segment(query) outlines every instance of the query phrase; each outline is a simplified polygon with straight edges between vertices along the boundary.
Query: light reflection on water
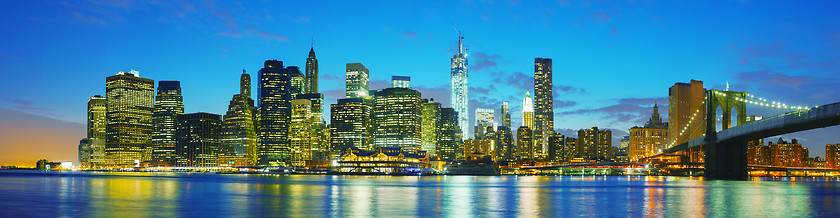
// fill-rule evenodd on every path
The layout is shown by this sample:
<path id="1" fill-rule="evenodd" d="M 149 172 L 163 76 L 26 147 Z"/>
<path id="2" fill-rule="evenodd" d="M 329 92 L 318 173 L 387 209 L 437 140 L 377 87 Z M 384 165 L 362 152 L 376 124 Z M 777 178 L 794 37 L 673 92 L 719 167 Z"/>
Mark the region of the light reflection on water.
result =
<path id="1" fill-rule="evenodd" d="M 771 181 L 703 181 L 698 178 L 674 177 L 596 176 L 441 176 L 419 177 L 295 175 L 291 176 L 174 174 L 94 173 L 49 173 L 0 171 L 0 217 L 36 216 L 41 217 L 70 216 L 121 217 L 156 216 L 168 217 L 187 216 L 447 216 L 454 217 L 487 216 L 550 217 L 569 215 L 618 216 L 672 216 L 687 217 L 710 216 L 840 216 L 840 183 L 837 179 L 785 178 L 765 178 Z"/>

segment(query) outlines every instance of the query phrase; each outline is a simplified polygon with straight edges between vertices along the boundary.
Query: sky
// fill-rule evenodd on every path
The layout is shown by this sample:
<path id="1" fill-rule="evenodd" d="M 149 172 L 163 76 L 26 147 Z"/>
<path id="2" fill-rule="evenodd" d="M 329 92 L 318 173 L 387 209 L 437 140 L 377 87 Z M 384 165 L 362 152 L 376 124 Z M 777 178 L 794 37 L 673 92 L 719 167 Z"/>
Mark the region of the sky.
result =
<path id="1" fill-rule="evenodd" d="M 254 78 L 265 60 L 278 59 L 288 66 L 304 66 L 309 49 L 313 44 L 320 66 L 320 88 L 328 105 L 343 97 L 345 63 L 360 62 L 370 70 L 371 89 L 389 88 L 391 75 L 410 76 L 413 88 L 449 107 L 450 60 L 457 49 L 457 34 L 453 26 L 463 33 L 469 61 L 470 112 L 479 107 L 498 109 L 504 101 L 509 103 L 514 126 L 521 123 L 522 98 L 527 90 L 533 90 L 533 62 L 535 57 L 553 58 L 555 130 L 573 137 L 577 129 L 594 127 L 613 130 L 614 144 L 633 126 L 641 126 L 649 118 L 654 102 L 659 103 L 663 117 L 667 117 L 668 88 L 677 82 L 703 81 L 706 88 L 745 91 L 757 96 L 793 105 L 823 105 L 840 101 L 840 12 L 840 1 L 658 1 L 646 0 L 624 1 L 300 1 L 88 1 L 1 1 L 0 12 L 0 91 L 0 164 L 29 164 L 37 159 L 76 160 L 75 150 L 84 133 L 86 102 L 91 95 L 105 95 L 105 78 L 120 71 L 137 70 L 143 78 L 181 81 L 186 112 L 224 113 L 233 94 L 238 92 L 238 78 L 244 68 Z M 840 128 L 833 127 L 781 136 L 787 139 L 795 136 L 815 156 L 824 156 L 824 144 L 840 142 Z M 749 106 L 748 115 L 771 116 L 787 111 Z"/>

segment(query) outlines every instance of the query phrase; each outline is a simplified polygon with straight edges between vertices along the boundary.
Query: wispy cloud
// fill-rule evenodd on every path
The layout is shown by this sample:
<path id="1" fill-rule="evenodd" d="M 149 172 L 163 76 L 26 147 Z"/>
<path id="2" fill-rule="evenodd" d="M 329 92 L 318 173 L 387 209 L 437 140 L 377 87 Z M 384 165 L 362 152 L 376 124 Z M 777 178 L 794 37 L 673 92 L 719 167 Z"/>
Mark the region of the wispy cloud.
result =
<path id="1" fill-rule="evenodd" d="M 409 38 L 417 38 L 418 35 L 415 32 L 411 31 L 406 31 L 401 34 L 401 35 Z"/>
<path id="2" fill-rule="evenodd" d="M 288 37 L 284 35 L 262 31 L 257 30 L 254 28 L 249 28 L 246 32 L 250 35 L 252 35 L 263 38 L 281 41 L 282 42 L 288 42 Z"/>

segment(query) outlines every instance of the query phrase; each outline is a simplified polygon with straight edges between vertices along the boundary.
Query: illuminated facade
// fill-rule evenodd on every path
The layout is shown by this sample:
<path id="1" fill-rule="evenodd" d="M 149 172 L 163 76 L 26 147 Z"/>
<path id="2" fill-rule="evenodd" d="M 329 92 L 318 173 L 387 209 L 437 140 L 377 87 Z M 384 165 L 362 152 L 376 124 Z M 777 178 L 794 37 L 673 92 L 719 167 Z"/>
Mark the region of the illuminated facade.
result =
<path id="1" fill-rule="evenodd" d="M 469 139 L 464 141 L 463 148 L 465 156 L 482 156 L 489 155 L 494 161 L 496 157 L 498 157 L 495 150 L 496 142 L 494 139 Z"/>
<path id="2" fill-rule="evenodd" d="M 218 151 L 220 142 L 221 120 L 221 115 L 200 112 L 200 113 L 181 114 L 177 116 L 176 132 L 176 151 L 177 155 L 176 166 L 189 167 L 213 167 L 218 166 Z"/>
<path id="3" fill-rule="evenodd" d="M 152 153 L 152 161 L 159 165 L 164 165 L 171 166 L 175 164 L 175 134 L 176 116 L 184 113 L 183 99 L 181 93 L 180 81 L 159 81 L 155 98 L 153 118 L 154 131 L 152 137 L 152 142 L 153 146 Z"/>
<path id="4" fill-rule="evenodd" d="M 669 102 L 668 106 L 669 128 L 669 133 L 670 138 L 667 145 L 678 145 L 696 137 L 703 136 L 706 131 L 705 125 L 702 121 L 706 120 L 705 93 L 705 89 L 702 81 L 691 80 L 690 84 L 684 83 L 677 83 L 669 88 Z M 684 128 L 688 130 L 682 134 L 679 133 Z M 693 114 L 696 114 L 693 123 L 691 119 Z"/>
<path id="5" fill-rule="evenodd" d="M 438 136 L 441 131 L 440 124 L 441 126 L 441 105 L 439 102 L 435 102 L 434 99 L 430 99 L 429 101 L 422 104 L 421 131 L 421 150 L 428 152 L 429 156 L 433 157 L 437 157 L 437 143 L 439 136 Z"/>
<path id="6" fill-rule="evenodd" d="M 297 99 L 292 101 L 292 114 L 290 124 L 290 130 L 289 135 L 291 143 L 290 159 L 290 164 L 293 166 L 304 166 L 307 160 L 311 160 L 312 124 L 312 102 L 306 99 Z"/>
<path id="7" fill-rule="evenodd" d="M 565 157 L 567 161 L 571 161 L 576 158 L 582 158 L 578 155 L 577 150 L 577 138 L 569 137 L 564 138 L 564 143 Z"/>
<path id="8" fill-rule="evenodd" d="M 436 152 L 437 156 L 443 159 L 448 159 L 453 160 L 459 157 L 462 153 L 461 149 L 462 135 L 460 127 L 458 125 L 458 113 L 452 108 L 442 108 L 440 111 L 440 117 L 438 125 L 439 132 L 437 137 Z"/>
<path id="9" fill-rule="evenodd" d="M 296 99 L 305 99 L 310 101 L 311 105 L 311 114 L 310 118 L 311 128 L 310 138 L 311 155 L 312 159 L 321 160 L 329 159 L 330 149 L 330 143 L 328 137 L 330 133 L 323 118 L 323 104 L 324 96 L 320 93 L 310 93 L 308 94 L 298 95 Z"/>
<path id="10" fill-rule="evenodd" d="M 285 68 L 290 77 L 291 91 L 291 99 L 297 99 L 297 95 L 305 94 L 305 91 L 307 83 L 306 78 L 297 66 L 289 66 Z"/>
<path id="11" fill-rule="evenodd" d="M 601 161 L 608 160 L 611 156 L 611 145 L 612 143 L 611 130 L 600 130 L 596 127 L 592 127 L 591 129 L 583 129 L 578 131 L 577 152 L 578 156 L 586 160 L 595 161 Z"/>
<path id="12" fill-rule="evenodd" d="M 807 150 L 803 148 L 801 144 L 798 143 L 797 139 L 792 139 L 790 143 L 781 139 L 780 137 L 776 143 L 769 142 L 770 152 L 770 158 L 772 166 L 781 167 L 804 167 L 805 165 L 803 161 L 804 157 L 807 157 Z"/>
<path id="13" fill-rule="evenodd" d="M 522 159 L 534 159 L 533 139 L 532 130 L 527 126 L 520 126 L 517 131 L 516 150 L 517 155 Z"/>
<path id="14" fill-rule="evenodd" d="M 534 113 L 533 102 L 529 91 L 526 91 L 526 95 L 523 99 L 522 122 L 523 120 L 522 126 L 526 126 L 530 128 L 529 129 L 533 130 L 534 126 Z"/>
<path id="15" fill-rule="evenodd" d="M 408 152 L 415 152 L 420 150 L 421 140 L 421 92 L 405 88 L 387 88 L 376 92 L 372 109 L 373 137 L 373 143 L 374 147 L 399 147 Z"/>
<path id="16" fill-rule="evenodd" d="M 495 111 L 492 109 L 480 108 L 475 109 L 476 116 L 475 114 L 475 124 L 474 131 L 475 131 L 474 135 L 475 139 L 483 139 L 488 132 L 486 128 L 494 126 L 494 115 Z"/>
<path id="17" fill-rule="evenodd" d="M 512 158 L 512 153 L 514 148 L 514 144 L 513 136 L 511 131 L 508 127 L 504 126 L 499 126 L 494 134 L 495 143 L 496 159 L 501 160 Z"/>
<path id="18" fill-rule="evenodd" d="M 395 88 L 411 88 L 410 83 L 410 77 L 406 76 L 392 76 L 392 87 Z"/>
<path id="19" fill-rule="evenodd" d="M 419 173 L 420 169 L 425 167 L 428 162 L 428 157 L 425 151 L 415 152 L 407 152 L 398 147 L 381 147 L 374 150 L 362 150 L 354 148 L 349 148 L 345 149 L 338 162 L 339 166 L 336 169 L 337 172 L 346 173 L 375 174 Z"/>
<path id="20" fill-rule="evenodd" d="M 469 103 L 468 92 L 468 65 L 467 54 L 462 42 L 463 36 L 459 34 L 459 53 L 455 54 L 451 60 L 451 105 L 459 115 L 458 125 L 462 132 L 462 139 L 467 139 L 469 130 L 469 121 L 468 112 L 469 108 L 468 103 Z"/>
<path id="21" fill-rule="evenodd" d="M 840 168 L 840 144 L 827 144 L 825 150 L 826 148 L 825 155 L 825 160 L 826 168 L 828 168 L 835 169 Z"/>
<path id="22" fill-rule="evenodd" d="M 369 91 L 369 70 L 364 66 L 360 63 L 346 63 L 346 98 L 370 98 Z"/>
<path id="23" fill-rule="evenodd" d="M 80 140 L 78 148 L 78 160 L 79 166 L 84 167 L 90 167 L 91 165 L 91 154 L 92 152 L 90 148 L 90 143 L 91 145 L 89 138 L 84 138 Z"/>
<path id="24" fill-rule="evenodd" d="M 339 156 L 343 152 L 349 148 L 355 148 L 365 150 L 371 150 L 372 148 L 369 143 L 370 139 L 368 128 L 370 125 L 370 105 L 362 98 L 348 98 L 346 99 L 339 99 L 337 104 L 331 104 L 331 118 L 330 127 L 331 125 L 330 142 L 332 152 L 335 156 Z"/>
<path id="25" fill-rule="evenodd" d="M 629 134 L 630 138 L 628 154 L 629 160 L 634 162 L 639 160 L 639 159 L 661 153 L 665 148 L 668 138 L 668 123 L 663 123 L 658 111 L 658 107 L 655 103 L 651 117 L 644 127 L 634 127 L 629 130 Z"/>
<path id="26" fill-rule="evenodd" d="M 256 126 L 254 101 L 250 95 L 251 84 L 250 75 L 243 70 L 243 74 L 240 77 L 240 93 L 233 95 L 223 119 L 221 132 L 220 157 L 235 163 L 242 163 L 246 166 L 253 166 L 257 165 L 257 153 L 258 139 L 256 130 Z M 240 166 L 235 164 L 231 166 Z"/>
<path id="27" fill-rule="evenodd" d="M 762 165 L 767 166 L 771 165 L 770 154 L 770 146 L 764 145 L 763 140 L 764 139 L 760 139 L 755 141 L 747 141 L 747 165 Z"/>
<path id="28" fill-rule="evenodd" d="M 106 137 L 106 129 L 107 121 L 106 117 L 107 107 L 107 98 L 97 95 L 90 98 L 87 103 L 87 137 L 89 145 L 90 166 L 95 167 L 100 167 L 106 165 L 105 145 Z"/>
<path id="29" fill-rule="evenodd" d="M 319 93 L 319 68 L 318 61 L 316 58 L 314 50 L 314 46 L 312 46 L 307 57 L 305 69 L 306 73 L 306 80 L 308 84 L 305 89 L 305 93 L 311 94 L 314 93 Z"/>
<path id="30" fill-rule="evenodd" d="M 511 128 L 511 116 L 509 110 L 508 102 L 503 102 L 500 108 L 500 118 L 501 126 L 507 127 L 508 130 L 512 129 Z"/>
<path id="31" fill-rule="evenodd" d="M 259 135 L 260 141 L 257 152 L 259 165 L 281 165 L 284 161 L 288 159 L 289 145 L 288 135 L 289 127 L 289 122 L 291 115 L 291 104 L 293 89 L 291 82 L 291 75 L 283 65 L 283 61 L 271 60 L 266 60 L 263 67 L 259 72 L 260 79 L 259 84 L 259 127 L 260 131 Z"/>
<path id="32" fill-rule="evenodd" d="M 106 100 L 107 104 L 106 115 L 106 130 L 105 153 L 107 165 L 133 165 L 137 162 L 144 161 L 144 151 L 151 148 L 153 125 L 152 119 L 154 103 L 154 80 L 139 77 L 139 73 L 133 70 L 129 72 L 119 72 L 117 75 L 106 77 Z"/>
<path id="33" fill-rule="evenodd" d="M 548 58 L 535 58 L 534 72 L 534 86 L 535 90 L 534 97 L 534 128 L 533 126 L 535 149 L 536 155 L 540 157 L 545 157 L 548 151 L 549 138 L 554 134 L 554 119 L 553 104 L 552 65 L 552 59 Z"/>
<path id="34" fill-rule="evenodd" d="M 566 154 L 565 149 L 565 136 L 559 133 L 554 133 L 549 139 L 549 145 L 547 157 L 547 161 L 557 162 L 561 162 L 565 161 Z"/>

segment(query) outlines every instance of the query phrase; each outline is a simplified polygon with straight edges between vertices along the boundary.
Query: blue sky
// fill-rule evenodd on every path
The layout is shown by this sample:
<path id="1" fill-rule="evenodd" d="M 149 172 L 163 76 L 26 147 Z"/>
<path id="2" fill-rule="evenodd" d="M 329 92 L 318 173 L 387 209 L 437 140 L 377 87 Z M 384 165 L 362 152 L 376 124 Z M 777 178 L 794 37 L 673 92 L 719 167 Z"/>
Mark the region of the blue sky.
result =
<path id="1" fill-rule="evenodd" d="M 707 88 L 723 89 L 728 81 L 732 89 L 795 105 L 820 105 L 840 101 L 840 14 L 840 3 L 833 1 L 423 1 L 310 1 L 302 2 L 250 1 L 141 1 L 119 0 L 115 1 L 0 1 L 0 25 L 4 33 L 0 35 L 0 107 L 73 123 L 84 123 L 87 97 L 105 92 L 104 79 L 120 70 L 137 69 L 146 79 L 181 81 L 186 112 L 224 113 L 231 96 L 238 91 L 238 78 L 243 68 L 254 76 L 266 59 L 279 59 L 287 65 L 304 66 L 312 35 L 320 65 L 321 89 L 330 104 L 343 95 L 345 62 L 361 62 L 371 71 L 371 89 L 390 87 L 390 75 L 412 76 L 412 86 L 447 106 L 449 102 L 449 61 L 457 47 L 453 23 L 464 33 L 470 61 L 470 107 L 497 108 L 506 100 L 510 104 L 514 124 L 521 123 L 521 101 L 527 88 L 532 90 L 534 57 L 553 58 L 555 94 L 555 127 L 565 132 L 595 126 L 614 129 L 617 138 L 634 125 L 641 125 L 648 119 L 654 100 L 665 105 L 670 85 L 695 79 L 704 81 Z M 822 155 L 825 143 L 840 143 L 840 128 L 829 128 L 791 135 L 810 148 L 812 156 Z M 750 115 L 773 115 L 784 111 L 749 107 Z M 65 146 L 76 146 L 77 138 Z"/>

